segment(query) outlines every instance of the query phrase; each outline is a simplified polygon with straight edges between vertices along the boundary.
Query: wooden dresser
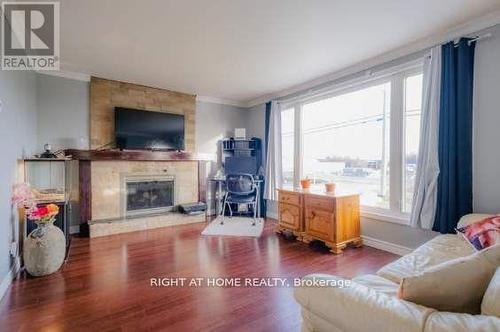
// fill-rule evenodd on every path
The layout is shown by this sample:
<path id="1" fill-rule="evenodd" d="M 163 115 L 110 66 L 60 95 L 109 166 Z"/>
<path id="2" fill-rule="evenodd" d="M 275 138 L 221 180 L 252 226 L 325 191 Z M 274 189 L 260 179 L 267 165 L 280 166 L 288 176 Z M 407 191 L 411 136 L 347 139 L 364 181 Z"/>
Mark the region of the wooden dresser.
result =
<path id="1" fill-rule="evenodd" d="M 360 229 L 359 194 L 329 194 L 317 192 L 311 192 L 304 190 L 278 190 L 279 198 L 279 219 L 278 232 L 290 231 L 296 236 L 298 240 L 308 243 L 313 240 L 318 240 L 323 242 L 330 248 L 332 253 L 339 254 L 349 244 L 356 246 L 361 246 Z"/>
<path id="2" fill-rule="evenodd" d="M 279 223 L 277 232 L 282 233 L 288 231 L 294 234 L 297 238 L 297 240 L 301 241 L 303 237 L 305 228 L 304 223 L 303 195 L 299 192 L 286 190 L 278 190 L 279 195 L 278 204 L 279 204 L 278 211 L 278 215 Z"/>

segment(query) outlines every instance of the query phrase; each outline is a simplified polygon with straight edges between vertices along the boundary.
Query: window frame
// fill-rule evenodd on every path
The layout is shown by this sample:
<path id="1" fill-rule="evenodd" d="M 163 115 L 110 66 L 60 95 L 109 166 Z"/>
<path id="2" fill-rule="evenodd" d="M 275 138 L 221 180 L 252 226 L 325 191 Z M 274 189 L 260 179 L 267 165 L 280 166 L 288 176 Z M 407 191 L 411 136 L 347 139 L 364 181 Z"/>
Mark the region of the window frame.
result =
<path id="1" fill-rule="evenodd" d="M 404 177 L 404 162 L 406 145 L 405 110 L 405 78 L 423 73 L 423 60 L 417 60 L 394 66 L 376 73 L 369 71 L 364 76 L 358 77 L 315 91 L 310 91 L 287 101 L 280 102 L 281 110 L 294 109 L 294 187 L 299 188 L 300 179 L 303 173 L 303 163 L 302 159 L 303 144 L 302 121 L 303 114 L 302 109 L 304 105 L 356 91 L 373 86 L 386 83 L 391 83 L 389 119 L 390 130 L 389 135 L 389 165 L 390 169 L 389 178 L 389 209 L 360 205 L 360 211 L 362 216 L 367 218 L 391 222 L 408 226 L 410 213 L 403 212 L 403 199 L 405 181 Z"/>
<path id="2" fill-rule="evenodd" d="M 405 198 L 406 186 L 405 166 L 406 150 L 406 135 L 407 131 L 406 124 L 406 113 L 405 115 L 406 109 L 406 82 L 407 78 L 421 74 L 423 75 L 423 64 L 421 69 L 417 68 L 412 70 L 408 70 L 404 73 L 403 80 L 403 110 L 402 119 L 403 123 L 402 125 L 403 131 L 402 140 L 402 154 L 401 165 L 402 169 L 401 180 L 401 197 L 400 210 L 403 211 L 406 200 Z M 408 212 L 404 212 L 409 217 L 410 213 Z M 421 105 L 420 112 L 422 112 L 422 103 Z M 423 93 L 423 86 L 422 88 L 422 95 Z M 420 135 L 419 138 L 420 141 Z"/>

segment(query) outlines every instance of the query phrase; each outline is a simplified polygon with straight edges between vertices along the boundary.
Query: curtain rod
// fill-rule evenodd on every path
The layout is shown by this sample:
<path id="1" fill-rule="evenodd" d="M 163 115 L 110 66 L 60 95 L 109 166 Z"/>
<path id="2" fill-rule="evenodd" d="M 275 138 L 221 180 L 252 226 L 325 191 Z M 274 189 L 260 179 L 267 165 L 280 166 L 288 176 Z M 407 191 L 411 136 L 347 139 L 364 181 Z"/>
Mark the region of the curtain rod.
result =
<path id="1" fill-rule="evenodd" d="M 280 97 L 275 99 L 278 103 L 289 103 L 295 100 L 303 97 L 303 95 L 314 94 L 314 90 L 319 90 L 328 89 L 331 85 L 335 85 L 335 81 L 343 78 L 341 77 L 328 82 L 326 82 L 315 87 L 312 87 L 303 91 L 300 91 L 287 96 Z M 471 38 L 468 42 L 469 46 L 472 42 L 476 42 L 485 39 L 490 38 L 494 35 L 490 32 Z M 359 72 L 346 75 L 347 76 L 360 74 L 364 72 L 369 72 L 373 74 L 372 69 L 368 68 L 370 69 L 360 70 Z M 429 49 L 433 47 L 428 47 L 428 53 L 423 55 L 429 57 L 430 53 Z M 437 46 L 445 44 L 447 42 L 442 42 L 439 44 L 433 46 Z M 424 50 L 422 50 L 412 53 L 415 54 L 420 52 Z M 457 47 L 459 43 L 455 42 L 455 47 Z M 415 62 L 415 60 L 411 60 L 407 63 Z M 384 64 L 380 64 L 374 67 L 376 67 Z M 405 56 L 412 56 L 410 54 Z M 381 72 L 385 71 L 383 68 Z M 394 59 L 390 61 L 397 60 Z"/>
<path id="2" fill-rule="evenodd" d="M 492 37 L 492 33 L 485 33 L 487 34 L 480 35 L 475 37 L 468 41 L 468 45 L 470 46 L 473 42 L 475 42 Z M 457 47 L 458 45 L 458 41 L 457 43 L 456 41 L 454 46 Z"/>

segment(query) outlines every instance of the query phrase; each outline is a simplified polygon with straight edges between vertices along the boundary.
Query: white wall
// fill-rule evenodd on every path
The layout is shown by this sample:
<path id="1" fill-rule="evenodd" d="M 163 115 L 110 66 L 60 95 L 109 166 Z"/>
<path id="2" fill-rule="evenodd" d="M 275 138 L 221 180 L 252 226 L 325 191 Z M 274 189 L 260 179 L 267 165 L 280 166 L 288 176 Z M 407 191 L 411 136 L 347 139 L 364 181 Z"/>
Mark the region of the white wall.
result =
<path id="1" fill-rule="evenodd" d="M 81 81 L 41 74 L 37 74 L 36 82 L 37 86 L 37 91 L 38 133 L 37 137 L 39 150 L 43 150 L 44 143 L 50 143 L 54 150 L 65 148 L 72 148 L 87 149 L 89 146 L 89 82 Z"/>
<path id="2" fill-rule="evenodd" d="M 474 191 L 474 208 L 475 212 L 500 213 L 500 150 L 499 146 L 500 138 L 500 25 L 491 30 L 493 37 L 479 41 L 476 45 L 475 55 L 474 96 Z"/>
<path id="3" fill-rule="evenodd" d="M 9 253 L 9 249 L 11 241 L 18 241 L 18 222 L 15 211 L 11 204 L 12 185 L 22 178 L 18 165 L 18 160 L 33 154 L 36 149 L 37 116 L 36 111 L 36 78 L 34 73 L 23 71 L 0 71 L 0 99 L 1 103 L 0 118 L 0 177 L 1 181 L 0 190 L 0 282 L 5 281 L 14 263 Z"/>

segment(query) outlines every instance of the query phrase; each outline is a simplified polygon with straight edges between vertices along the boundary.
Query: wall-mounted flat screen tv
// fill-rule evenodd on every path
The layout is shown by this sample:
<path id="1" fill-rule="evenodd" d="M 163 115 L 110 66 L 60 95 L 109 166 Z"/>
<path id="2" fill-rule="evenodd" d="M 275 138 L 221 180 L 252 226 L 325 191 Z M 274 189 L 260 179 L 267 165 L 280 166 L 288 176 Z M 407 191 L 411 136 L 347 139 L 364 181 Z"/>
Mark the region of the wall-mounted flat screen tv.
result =
<path id="1" fill-rule="evenodd" d="M 115 134 L 116 144 L 119 149 L 159 150 L 167 151 L 168 150 L 184 150 L 184 116 L 175 114 L 115 107 Z"/>

